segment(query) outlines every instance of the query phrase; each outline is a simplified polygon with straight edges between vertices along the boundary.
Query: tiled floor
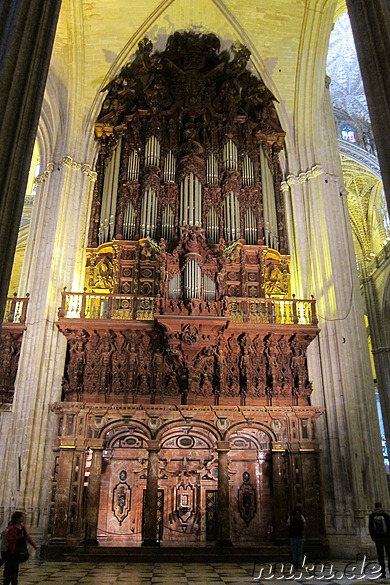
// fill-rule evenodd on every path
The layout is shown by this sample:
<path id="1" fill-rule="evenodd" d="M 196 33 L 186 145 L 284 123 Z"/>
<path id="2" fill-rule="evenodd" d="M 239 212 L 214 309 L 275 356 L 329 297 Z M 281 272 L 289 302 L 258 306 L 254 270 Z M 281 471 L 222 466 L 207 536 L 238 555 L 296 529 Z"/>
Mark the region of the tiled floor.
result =
<path id="1" fill-rule="evenodd" d="M 222 584 L 237 585 L 276 583 L 280 583 L 285 580 L 295 583 L 326 583 L 342 585 L 356 581 L 360 583 L 384 583 L 390 580 L 379 579 L 375 566 L 366 577 L 359 572 L 361 567 L 347 567 L 347 561 L 334 561 L 332 565 L 327 564 L 321 578 L 321 566 L 317 565 L 318 580 L 307 573 L 294 579 L 287 574 L 280 573 L 280 567 L 270 575 L 267 566 L 259 579 L 259 573 L 262 565 L 258 564 L 252 577 L 254 567 L 252 563 L 132 563 L 114 562 L 110 563 L 70 562 L 55 562 L 31 560 L 20 568 L 19 585 L 74 585 L 78 584 L 93 585 L 204 585 Z"/>
<path id="2" fill-rule="evenodd" d="M 77 584 L 92 585 L 147 585 L 205 585 L 219 584 L 242 585 L 250 583 L 256 583 L 252 577 L 253 564 L 206 564 L 156 563 L 152 564 L 140 563 L 92 563 L 52 562 L 33 560 L 20 567 L 19 580 L 19 585 L 38 585 L 44 584 L 57 585 L 73 585 Z"/>

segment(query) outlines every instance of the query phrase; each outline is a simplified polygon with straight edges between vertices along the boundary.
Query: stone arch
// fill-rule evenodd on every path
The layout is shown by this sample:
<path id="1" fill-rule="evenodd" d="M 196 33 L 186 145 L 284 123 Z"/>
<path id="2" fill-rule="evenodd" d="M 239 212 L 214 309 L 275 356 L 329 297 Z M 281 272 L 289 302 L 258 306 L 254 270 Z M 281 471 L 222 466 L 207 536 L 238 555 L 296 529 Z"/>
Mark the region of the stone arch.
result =
<path id="1" fill-rule="evenodd" d="M 218 440 L 222 440 L 222 436 L 218 430 L 215 426 L 211 424 L 197 419 L 193 419 L 190 424 L 180 421 L 182 420 L 169 422 L 162 426 L 160 428 L 156 436 L 156 441 L 157 439 L 161 445 L 168 435 L 169 437 L 177 431 L 175 430 L 186 429 L 189 431 L 194 428 L 202 429 L 202 431 L 209 433 L 209 435 L 213 436 L 215 444 Z"/>
<path id="2" fill-rule="evenodd" d="M 102 427 L 100 431 L 99 436 L 105 444 L 113 442 L 115 436 L 123 436 L 126 432 L 126 431 L 131 433 L 136 432 L 138 436 L 143 436 L 146 441 L 152 439 L 152 434 L 150 430 L 146 424 L 141 421 L 135 421 L 117 420 L 106 425 Z"/>
<path id="3" fill-rule="evenodd" d="M 226 433 L 223 438 L 225 440 L 230 440 L 233 435 L 243 430 L 248 429 L 256 429 L 259 431 L 264 433 L 269 436 L 270 443 L 278 441 L 274 431 L 268 426 L 264 424 L 253 421 L 249 426 L 247 421 L 243 422 L 237 423 L 231 426 Z"/>

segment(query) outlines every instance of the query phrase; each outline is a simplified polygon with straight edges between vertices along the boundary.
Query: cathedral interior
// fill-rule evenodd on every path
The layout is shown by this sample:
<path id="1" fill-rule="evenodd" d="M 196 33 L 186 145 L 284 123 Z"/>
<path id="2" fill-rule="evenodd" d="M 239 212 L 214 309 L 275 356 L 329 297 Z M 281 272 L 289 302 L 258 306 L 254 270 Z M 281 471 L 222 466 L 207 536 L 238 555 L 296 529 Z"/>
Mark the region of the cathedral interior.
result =
<path id="1" fill-rule="evenodd" d="M 10 257 L 0 344 L 0 450 L 2 461 L 0 520 L 5 527 L 13 510 L 24 509 L 32 535 L 53 557 L 88 546 L 105 551 L 143 547 L 274 547 L 286 544 L 288 510 L 299 503 L 307 522 L 305 541 L 332 555 L 354 555 L 358 547 L 368 547 L 367 516 L 376 500 L 389 505 L 387 445 L 390 440 L 390 225 L 386 196 L 387 169 L 369 95 L 365 95 L 354 44 L 359 45 L 352 5 L 340 0 L 276 0 L 271 9 L 267 0 L 173 0 L 133 3 L 85 0 L 57 1 L 58 18 L 34 11 L 35 0 L 29 9 L 37 22 L 32 47 L 51 30 L 53 46 L 46 47 L 47 75 L 42 73 L 42 100 L 36 112 L 37 128 L 30 130 L 30 153 L 19 169 L 26 168 L 19 214 L 13 221 L 16 251 Z M 34 99 L 33 86 L 22 99 Z"/>

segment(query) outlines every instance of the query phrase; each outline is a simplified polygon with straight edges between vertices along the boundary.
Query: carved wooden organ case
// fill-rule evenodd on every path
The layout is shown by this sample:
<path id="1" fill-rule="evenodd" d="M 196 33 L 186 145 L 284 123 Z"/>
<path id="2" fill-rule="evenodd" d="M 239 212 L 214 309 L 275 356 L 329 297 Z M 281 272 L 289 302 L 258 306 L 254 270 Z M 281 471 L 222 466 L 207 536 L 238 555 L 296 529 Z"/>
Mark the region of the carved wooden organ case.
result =
<path id="1" fill-rule="evenodd" d="M 214 34 L 176 33 L 169 37 L 164 52 L 153 51 L 151 40 L 140 41 L 135 57 L 105 89 L 107 93 L 95 129 L 100 148 L 91 217 L 84 293 L 74 296 L 63 294 L 59 325 L 69 341 L 63 388 L 65 401 L 236 404 L 308 404 L 311 388 L 307 373 L 306 348 L 318 332 L 313 301 L 291 300 L 284 206 L 280 188 L 282 176 L 279 159 L 285 137 L 276 112 L 273 95 L 250 67 L 248 48 L 235 43 L 229 51 L 220 51 L 220 42 Z M 72 310 L 76 311 L 78 319 L 72 319 Z"/>

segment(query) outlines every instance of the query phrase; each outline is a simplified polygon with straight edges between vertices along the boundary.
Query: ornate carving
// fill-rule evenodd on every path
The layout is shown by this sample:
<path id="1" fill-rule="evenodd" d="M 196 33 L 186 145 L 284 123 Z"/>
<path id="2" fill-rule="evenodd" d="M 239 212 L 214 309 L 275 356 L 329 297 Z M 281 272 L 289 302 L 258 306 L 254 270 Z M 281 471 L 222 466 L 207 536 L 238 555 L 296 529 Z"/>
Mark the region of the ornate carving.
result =
<path id="1" fill-rule="evenodd" d="M 22 339 L 22 333 L 18 334 L 5 333 L 3 332 L 0 338 L 0 399 L 1 403 L 12 403 L 14 391 L 14 386 L 18 364 Z"/>
<path id="2" fill-rule="evenodd" d="M 181 336 L 184 343 L 190 345 L 198 343 L 199 339 L 199 334 L 198 329 L 194 326 L 189 324 L 184 327 L 182 332 L 182 336 Z"/>
<path id="3" fill-rule="evenodd" d="M 264 268 L 264 286 L 265 294 L 269 296 L 286 296 L 288 293 L 290 275 L 288 271 L 288 264 L 285 262 L 281 262 L 279 266 L 273 262 L 268 262 Z"/>
<path id="4" fill-rule="evenodd" d="M 248 527 L 255 514 L 256 510 L 256 490 L 254 486 L 250 483 L 250 474 L 247 472 L 243 472 L 243 482 L 240 487 L 238 491 L 238 507 L 240 515 L 245 522 Z"/>
<path id="5" fill-rule="evenodd" d="M 115 486 L 113 490 L 112 501 L 112 510 L 116 519 L 117 519 L 120 526 L 126 518 L 130 512 L 131 508 L 131 489 L 126 481 L 127 475 L 126 471 L 122 470 L 119 475 L 119 482 Z"/>

